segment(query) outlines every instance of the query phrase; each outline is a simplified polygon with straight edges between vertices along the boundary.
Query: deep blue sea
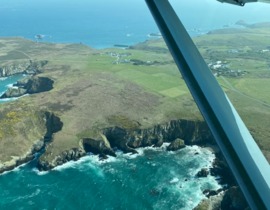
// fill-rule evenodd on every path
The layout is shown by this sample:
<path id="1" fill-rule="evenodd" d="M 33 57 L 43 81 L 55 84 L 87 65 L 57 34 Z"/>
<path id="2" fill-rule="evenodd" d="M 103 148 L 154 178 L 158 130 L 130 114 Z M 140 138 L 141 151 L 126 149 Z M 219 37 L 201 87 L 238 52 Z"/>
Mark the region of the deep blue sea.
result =
<path id="1" fill-rule="evenodd" d="M 7 173 L 0 175 L 0 209 L 14 210 L 23 209 L 79 209 L 108 210 L 134 209 L 138 210 L 147 209 L 165 210 L 182 209 L 189 210 L 198 204 L 200 200 L 204 198 L 202 191 L 206 189 L 216 189 L 220 188 L 215 178 L 210 176 L 198 179 L 194 175 L 203 167 L 210 167 L 214 157 L 212 153 L 206 149 L 195 146 L 186 148 L 177 152 L 167 152 L 163 149 L 148 148 L 139 150 L 139 155 L 133 156 L 118 152 L 118 158 L 111 158 L 104 162 L 100 162 L 96 156 L 87 156 L 76 162 L 71 162 L 46 173 L 36 171 L 36 160 Z M 83 43 L 95 48 L 102 48 L 111 47 L 116 44 L 132 45 L 149 39 L 148 34 L 159 32 L 146 6 L 144 1 L 133 0 L 0 0 L 0 36 L 21 36 L 35 41 L 35 35 L 40 34 L 44 35 L 43 42 Z M 191 35 L 196 36 L 206 33 L 210 30 L 226 27 L 236 27 L 234 23 L 239 20 L 243 20 L 249 23 L 270 21 L 270 5 L 257 3 L 239 7 L 218 3 L 214 0 L 170 0 Z M 18 75 L 7 78 L 0 78 L 0 94 L 7 89 L 8 85 L 16 82 L 23 75 Z M 200 155 L 193 155 L 198 151 Z"/>

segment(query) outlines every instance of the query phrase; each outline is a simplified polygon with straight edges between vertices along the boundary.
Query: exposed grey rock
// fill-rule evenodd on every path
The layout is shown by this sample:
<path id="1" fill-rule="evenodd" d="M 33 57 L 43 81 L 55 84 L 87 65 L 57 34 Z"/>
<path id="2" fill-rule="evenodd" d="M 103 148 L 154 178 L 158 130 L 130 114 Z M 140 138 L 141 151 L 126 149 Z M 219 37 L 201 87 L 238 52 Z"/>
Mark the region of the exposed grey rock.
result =
<path id="1" fill-rule="evenodd" d="M 86 153 L 87 152 L 91 152 L 95 154 L 108 155 L 116 157 L 116 155 L 115 153 L 110 147 L 106 146 L 105 142 L 102 140 L 96 140 L 89 138 L 84 138 L 82 141 L 83 147 Z"/>
<path id="2" fill-rule="evenodd" d="M 86 155 L 85 151 L 82 150 L 78 148 L 73 148 L 73 149 L 62 152 L 62 153 L 54 158 L 53 161 L 50 162 L 41 160 L 38 161 L 37 168 L 41 171 L 47 171 L 52 169 L 56 167 L 57 166 L 61 165 L 70 161 L 73 160 L 75 161 L 82 157 Z"/>
<path id="3" fill-rule="evenodd" d="M 25 61 L 15 62 L 8 63 L 3 66 L 0 66 L 0 77 L 5 77 L 17 74 L 22 74 L 22 73 L 34 75 L 41 72 L 42 67 L 46 65 L 49 62 L 45 60 L 41 61 L 38 61 L 26 60 Z"/>
<path id="4" fill-rule="evenodd" d="M 149 146 L 153 145 L 157 146 L 161 146 L 163 142 L 171 142 L 177 138 L 184 139 L 185 145 L 200 145 L 214 142 L 213 138 L 205 122 L 201 121 L 181 120 L 173 120 L 167 123 L 157 125 L 151 128 L 146 129 L 126 130 L 122 128 L 118 127 L 108 128 L 103 131 L 104 134 L 108 139 L 112 147 L 116 147 L 121 150 L 125 152 L 130 152 L 134 148 Z"/>
<path id="5" fill-rule="evenodd" d="M 25 94 L 31 94 L 43 92 L 51 90 L 53 87 L 53 85 L 54 81 L 48 78 L 44 77 L 28 77 L 21 80 L 19 80 L 14 86 L 16 87 L 12 87 L 7 90 L 0 98 L 4 98 L 19 97 L 24 95 Z"/>
<path id="6" fill-rule="evenodd" d="M 166 149 L 169 151 L 175 151 L 181 149 L 185 147 L 185 143 L 184 140 L 178 138 L 176 139 L 170 143 L 170 144 Z"/>
<path id="7" fill-rule="evenodd" d="M 10 87 L 0 98 L 6 98 L 19 97 L 27 93 L 27 90 L 23 88 L 18 88 Z"/>
<path id="8" fill-rule="evenodd" d="M 192 210 L 221 210 L 221 201 L 223 198 L 223 193 L 220 193 L 220 194 L 213 196 L 211 196 L 211 197 L 207 199 L 204 199 L 198 204 L 199 205 Z"/>
<path id="9" fill-rule="evenodd" d="M 44 140 L 39 140 L 39 142 L 38 140 L 34 146 L 33 145 L 32 152 L 33 154 L 40 151 L 44 146 L 45 144 Z"/>

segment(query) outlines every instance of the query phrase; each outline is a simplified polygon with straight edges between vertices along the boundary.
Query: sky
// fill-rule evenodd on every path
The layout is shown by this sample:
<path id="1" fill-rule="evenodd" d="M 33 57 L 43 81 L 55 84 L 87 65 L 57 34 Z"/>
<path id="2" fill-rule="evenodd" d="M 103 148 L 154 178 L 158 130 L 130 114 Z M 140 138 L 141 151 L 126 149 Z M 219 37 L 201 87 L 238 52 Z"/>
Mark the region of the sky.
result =
<path id="1" fill-rule="evenodd" d="M 224 23 L 226 19 L 228 23 L 234 23 L 238 20 L 244 20 L 250 23 L 261 22 L 270 22 L 270 4 L 262 3 L 249 3 L 242 7 L 225 3 L 221 3 L 215 0 L 190 0 L 186 1 L 182 0 L 170 0 L 170 1 L 174 8 L 176 12 L 182 20 L 184 24 L 189 22 L 192 20 L 195 25 L 209 25 L 209 21 L 213 25 L 220 25 L 221 19 Z"/>

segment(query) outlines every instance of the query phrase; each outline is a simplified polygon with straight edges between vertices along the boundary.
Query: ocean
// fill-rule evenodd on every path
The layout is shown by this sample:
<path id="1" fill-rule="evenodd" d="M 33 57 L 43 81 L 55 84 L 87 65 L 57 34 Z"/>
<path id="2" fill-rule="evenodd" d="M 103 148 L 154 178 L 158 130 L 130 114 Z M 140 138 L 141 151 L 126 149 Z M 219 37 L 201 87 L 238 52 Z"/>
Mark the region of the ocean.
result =
<path id="1" fill-rule="evenodd" d="M 20 36 L 28 39 L 35 40 L 35 35 L 40 34 L 44 35 L 43 41 L 50 42 L 62 42 L 83 43 L 95 48 L 102 48 L 111 47 L 116 44 L 132 45 L 150 38 L 148 35 L 159 31 L 144 1 L 132 0 L 67 0 L 1 0 L 0 11 L 0 36 Z M 265 21 L 269 21 L 269 14 L 270 4 L 263 4 L 259 3 L 253 4 L 248 4 L 244 7 L 233 6 L 228 4 L 222 4 L 213 0 L 192 0 L 186 1 L 182 0 L 171 0 L 172 4 L 192 37 L 206 33 L 210 30 L 226 27 L 236 27 L 235 22 L 239 20 L 243 20 L 249 23 Z"/>
<path id="2" fill-rule="evenodd" d="M 39 172 L 36 168 L 36 159 L 11 171 L 0 175 L 0 209 L 16 210 L 21 209 L 88 209 L 99 210 L 144 209 L 167 210 L 182 209 L 189 210 L 193 208 L 204 198 L 203 191 L 207 189 L 217 189 L 221 187 L 215 177 L 197 178 L 196 173 L 202 168 L 209 168 L 214 158 L 213 154 L 205 148 L 194 146 L 175 152 L 168 152 L 163 148 L 156 149 L 150 148 L 139 149 L 139 155 L 122 154 L 119 150 L 117 159 L 111 157 L 105 161 L 99 161 L 96 156 L 89 155 L 76 162 L 70 162 L 56 168 L 49 172 Z M 43 39 L 38 41 L 51 42 L 74 43 L 82 43 L 95 48 L 102 48 L 111 47 L 117 44 L 132 45 L 150 38 L 148 34 L 159 32 L 144 2 L 136 0 L 75 0 L 1 0 L 0 11 L 0 36 L 19 36 L 35 41 L 35 35 L 40 34 L 44 35 Z M 268 21 L 270 8 L 268 4 L 251 4 L 244 7 L 239 7 L 218 3 L 213 0 L 193 0 L 187 1 L 171 0 L 173 5 L 187 28 L 191 36 L 198 36 L 206 33 L 210 30 L 226 27 L 236 27 L 235 22 L 242 19 L 248 23 Z M 0 93 L 4 92 L 8 86 L 16 82 L 23 75 L 18 75 L 0 79 Z M 5 106 L 2 99 L 0 106 Z"/>
<path id="3" fill-rule="evenodd" d="M 186 209 L 186 210 L 194 208 L 204 196 L 202 192 L 206 189 L 212 189 L 216 190 L 221 188 L 214 176 L 209 176 L 205 178 L 197 178 L 196 173 L 202 168 L 209 168 L 215 156 L 208 149 L 191 146 L 176 152 L 167 152 L 164 147 L 158 149 L 150 148 L 139 149 L 139 155 L 122 154 L 119 150 L 117 158 L 111 157 L 105 161 L 99 161 L 97 156 L 90 155 L 81 159 L 76 162 L 70 162 L 56 168 L 49 172 L 40 172 L 35 168 L 36 160 L 31 162 L 12 171 L 0 176 L 0 209 L 66 209 L 90 209 L 99 210 L 106 209 L 117 210 L 126 209 L 130 210 L 145 209 L 169 209 L 173 210 Z M 198 152 L 198 155 L 193 155 Z"/>

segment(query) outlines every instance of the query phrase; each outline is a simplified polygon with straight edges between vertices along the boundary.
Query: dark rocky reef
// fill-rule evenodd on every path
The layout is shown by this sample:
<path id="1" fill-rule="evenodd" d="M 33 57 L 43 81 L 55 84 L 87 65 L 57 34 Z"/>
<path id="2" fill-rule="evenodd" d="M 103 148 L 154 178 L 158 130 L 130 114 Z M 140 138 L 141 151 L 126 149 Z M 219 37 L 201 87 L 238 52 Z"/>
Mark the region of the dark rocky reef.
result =
<path id="1" fill-rule="evenodd" d="M 13 62 L 0 67 L 0 77 L 6 77 L 17 74 L 29 74 L 33 75 L 37 74 L 41 72 L 42 67 L 44 67 L 48 62 L 47 60 L 37 61 L 27 60 L 29 61 L 19 62 Z"/>
<path id="2" fill-rule="evenodd" d="M 54 81 L 46 77 L 39 77 L 36 76 L 32 77 L 27 77 L 20 80 L 14 85 L 14 87 L 9 88 L 0 98 L 6 98 L 19 97 L 24 95 L 25 94 L 33 94 L 42 92 L 49 91 L 52 89 L 53 89 L 53 85 Z"/>
<path id="3" fill-rule="evenodd" d="M 209 174 L 209 170 L 206 168 L 202 168 L 197 174 L 196 176 L 199 177 L 207 177 Z"/>

